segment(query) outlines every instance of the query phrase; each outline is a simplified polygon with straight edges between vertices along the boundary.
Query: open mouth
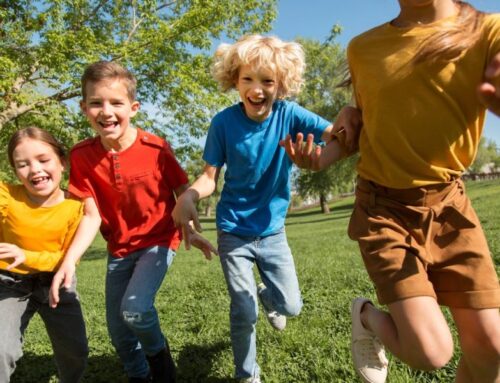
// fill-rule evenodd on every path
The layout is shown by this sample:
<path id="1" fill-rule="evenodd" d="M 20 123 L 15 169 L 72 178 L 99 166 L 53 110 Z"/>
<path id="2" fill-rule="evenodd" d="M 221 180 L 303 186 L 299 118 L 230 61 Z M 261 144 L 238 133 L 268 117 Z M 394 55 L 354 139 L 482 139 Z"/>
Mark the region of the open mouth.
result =
<path id="1" fill-rule="evenodd" d="M 248 99 L 249 103 L 254 106 L 261 106 L 265 104 L 266 100 L 265 98 L 257 100 L 253 100 L 249 98 Z"/>
<path id="2" fill-rule="evenodd" d="M 36 187 L 42 187 L 48 183 L 50 179 L 51 178 L 47 176 L 43 176 L 41 177 L 37 177 L 30 180 L 31 184 Z"/>
<path id="3" fill-rule="evenodd" d="M 111 121 L 107 122 L 98 122 L 98 124 L 102 127 L 100 128 L 107 129 L 111 129 L 115 128 L 119 125 L 117 121 Z"/>

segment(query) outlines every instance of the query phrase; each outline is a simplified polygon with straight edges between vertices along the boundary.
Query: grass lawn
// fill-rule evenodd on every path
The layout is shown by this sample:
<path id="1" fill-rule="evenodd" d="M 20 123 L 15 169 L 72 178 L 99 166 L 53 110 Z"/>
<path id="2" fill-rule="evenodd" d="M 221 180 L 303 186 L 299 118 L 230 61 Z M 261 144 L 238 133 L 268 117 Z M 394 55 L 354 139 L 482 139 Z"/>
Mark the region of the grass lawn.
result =
<path id="1" fill-rule="evenodd" d="M 353 201 L 352 197 L 332 203 L 332 213 L 324 215 L 313 209 L 289 214 L 286 225 L 289 242 L 294 255 L 304 301 L 303 311 L 300 316 L 289 320 L 287 328 L 283 333 L 274 332 L 262 316 L 258 323 L 258 359 L 264 382 L 358 382 L 350 362 L 350 302 L 353 297 L 361 295 L 375 299 L 371 285 L 363 266 L 356 244 L 347 238 L 346 231 Z M 178 368 L 179 382 L 230 382 L 233 371 L 229 332 L 228 308 L 229 302 L 218 258 L 208 263 L 196 249 L 190 252 L 180 249 L 158 295 L 156 304 L 163 328 L 168 337 Z M 83 259 L 78 269 L 79 289 L 86 319 L 90 350 L 90 357 L 84 383 L 113 383 L 126 382 L 121 366 L 108 338 L 105 322 L 104 305 L 104 276 L 105 272 L 104 241 L 99 237 Z M 12 379 L 13 383 L 34 383 L 57 382 L 51 356 L 51 348 L 42 323 L 37 315 L 28 328 L 23 356 Z M 468 183 L 468 191 L 486 232 L 498 272 L 500 263 L 500 182 L 496 181 Z M 454 358 L 445 368 L 433 373 L 424 373 L 411 370 L 392 357 L 388 382 L 452 382 L 459 354 L 457 348 Z M 215 242 L 215 227 L 213 219 L 206 219 L 202 222 L 205 236 Z"/>

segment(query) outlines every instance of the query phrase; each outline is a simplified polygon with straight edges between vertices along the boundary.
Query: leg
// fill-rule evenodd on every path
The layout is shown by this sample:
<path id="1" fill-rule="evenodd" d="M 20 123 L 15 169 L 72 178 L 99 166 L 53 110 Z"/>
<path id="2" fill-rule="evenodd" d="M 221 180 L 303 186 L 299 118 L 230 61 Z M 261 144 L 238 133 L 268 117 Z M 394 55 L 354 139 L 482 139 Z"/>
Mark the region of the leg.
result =
<path id="1" fill-rule="evenodd" d="M 22 340 L 24 332 L 29 322 L 36 310 L 35 305 L 29 305 L 30 300 L 24 297 L 26 292 L 17 291 L 6 286 L 7 283 L 15 283 L 12 279 L 4 275 L 0 274 L 0 349 L 0 382 L 9 382 L 11 374 L 14 372 L 17 360 L 21 359 L 22 353 Z"/>
<path id="2" fill-rule="evenodd" d="M 456 383 L 496 383 L 500 382 L 500 317 L 498 309 L 481 309 L 483 310 L 451 308 L 451 311 L 457 326 L 462 351 L 462 355 L 456 377 Z"/>
<path id="3" fill-rule="evenodd" d="M 148 376 L 149 370 L 145 355 L 137 338 L 133 332 L 125 323 L 121 311 L 121 304 L 130 279 L 134 270 L 136 258 L 134 253 L 125 258 L 118 258 L 108 257 L 108 262 L 106 278 L 106 315 L 108 331 L 113 345 L 117 352 L 123 364 L 127 376 L 140 378 Z"/>
<path id="4" fill-rule="evenodd" d="M 256 362 L 256 333 L 255 328 L 258 312 L 255 281 L 253 273 L 253 266 L 255 258 L 253 249 L 252 240 L 223 232 L 218 235 L 219 255 L 231 301 L 230 308 L 230 319 L 231 337 L 235 367 L 235 378 L 259 377 L 259 368 Z"/>
<path id="5" fill-rule="evenodd" d="M 121 303 L 121 314 L 125 323 L 138 339 L 147 357 L 152 373 L 154 382 L 175 382 L 175 365 L 166 340 L 161 330 L 158 314 L 154 306 L 155 297 L 174 258 L 175 252 L 170 249 L 156 246 L 139 251 L 140 254 L 137 259 L 134 270 L 129 282 Z"/>
<path id="6" fill-rule="evenodd" d="M 377 337 L 393 354 L 413 368 L 424 370 L 432 370 L 444 366 L 449 360 L 453 353 L 453 342 L 448 326 L 439 306 L 434 298 L 424 296 L 401 300 L 388 305 L 390 314 L 380 310 L 369 304 L 365 304 L 361 312 L 361 320 L 365 328 L 372 331 Z"/>
<path id="7" fill-rule="evenodd" d="M 289 247 L 287 241 L 285 232 L 283 231 L 277 234 L 265 237 L 261 241 L 256 259 L 257 265 L 266 289 L 262 291 L 260 295 L 263 302 L 267 309 L 276 311 L 280 314 L 287 316 L 296 316 L 300 313 L 302 306 L 302 301 L 293 258 Z"/>
<path id="8" fill-rule="evenodd" d="M 64 289 L 60 289 L 60 302 L 56 309 L 52 309 L 46 304 L 41 304 L 39 313 L 44 323 L 51 341 L 58 370 L 61 383 L 76 383 L 81 380 L 87 363 L 88 347 L 84 320 L 80 304 L 76 291 L 76 280 L 74 279 L 73 284 L 68 290 Z"/>

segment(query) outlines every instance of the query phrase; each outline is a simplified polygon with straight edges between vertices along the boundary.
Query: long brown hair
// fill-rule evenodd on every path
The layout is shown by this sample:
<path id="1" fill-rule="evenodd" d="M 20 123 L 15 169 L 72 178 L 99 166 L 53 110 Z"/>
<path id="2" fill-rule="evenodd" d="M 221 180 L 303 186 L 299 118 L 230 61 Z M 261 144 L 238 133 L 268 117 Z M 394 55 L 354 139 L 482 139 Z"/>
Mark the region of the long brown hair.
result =
<path id="1" fill-rule="evenodd" d="M 65 147 L 61 144 L 54 138 L 52 134 L 40 128 L 33 126 L 16 131 L 9 140 L 7 150 L 9 162 L 13 168 L 14 166 L 13 153 L 15 149 L 23 139 L 28 138 L 46 143 L 52 147 L 54 151 L 59 157 L 62 163 L 64 164 L 66 159 L 66 151 Z"/>
<path id="2" fill-rule="evenodd" d="M 439 31 L 423 41 L 418 51 L 413 60 L 414 64 L 425 62 L 435 63 L 444 61 L 451 62 L 458 60 L 464 52 L 472 46 L 479 40 L 481 32 L 481 26 L 485 13 L 479 11 L 469 4 L 460 0 L 453 0 L 459 7 L 459 11 L 456 22 L 452 25 L 447 24 L 443 30 Z"/>

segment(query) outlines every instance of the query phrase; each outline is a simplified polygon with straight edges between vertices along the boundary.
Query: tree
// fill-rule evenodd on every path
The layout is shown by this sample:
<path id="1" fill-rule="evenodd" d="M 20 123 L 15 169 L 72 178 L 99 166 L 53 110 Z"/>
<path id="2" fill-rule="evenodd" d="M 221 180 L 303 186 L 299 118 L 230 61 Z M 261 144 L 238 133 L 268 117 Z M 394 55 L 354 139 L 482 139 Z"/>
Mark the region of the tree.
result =
<path id="1" fill-rule="evenodd" d="M 492 165 L 489 167 L 497 168 L 500 161 L 500 156 L 497 150 L 496 143 L 492 140 L 488 140 L 484 137 L 481 137 L 477 152 L 476 157 L 474 161 L 471 165 L 468 170 L 471 173 L 480 173 L 484 171 L 484 165 Z"/>
<path id="2" fill-rule="evenodd" d="M 315 40 L 299 39 L 306 53 L 307 70 L 305 76 L 305 85 L 298 98 L 298 102 L 308 109 L 329 120 L 333 121 L 343 106 L 349 103 L 351 96 L 350 90 L 336 86 L 343 81 L 345 76 L 345 50 L 334 40 L 342 30 L 336 24 L 332 29 L 329 37 L 322 43 Z M 298 193 L 304 198 L 310 196 L 319 197 L 321 208 L 324 213 L 330 212 L 327 202 L 330 195 L 351 190 L 355 176 L 354 164 L 358 156 L 354 156 L 343 160 L 327 169 L 319 172 L 313 172 L 306 170 L 301 170 L 296 182 Z"/>
<path id="3" fill-rule="evenodd" d="M 19 127 L 35 123 L 59 133 L 71 143 L 88 135 L 90 131 L 78 112 L 76 98 L 80 96 L 79 81 L 84 68 L 89 63 L 102 59 L 119 61 L 138 77 L 138 99 L 146 106 L 138 120 L 144 125 L 174 139 L 176 146 L 189 148 L 193 138 L 202 136 L 206 130 L 210 116 L 229 100 L 217 88 L 210 75 L 210 51 L 213 42 L 222 39 L 235 39 L 245 33 L 269 30 L 276 13 L 276 0 L 140 0 L 3 0 L 0 4 L 0 114 L 0 142 L 5 142 L 7 136 Z"/>

